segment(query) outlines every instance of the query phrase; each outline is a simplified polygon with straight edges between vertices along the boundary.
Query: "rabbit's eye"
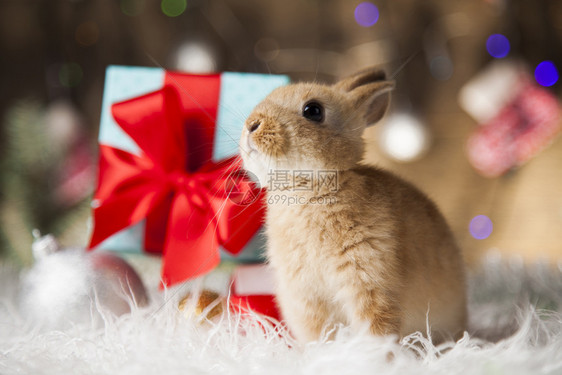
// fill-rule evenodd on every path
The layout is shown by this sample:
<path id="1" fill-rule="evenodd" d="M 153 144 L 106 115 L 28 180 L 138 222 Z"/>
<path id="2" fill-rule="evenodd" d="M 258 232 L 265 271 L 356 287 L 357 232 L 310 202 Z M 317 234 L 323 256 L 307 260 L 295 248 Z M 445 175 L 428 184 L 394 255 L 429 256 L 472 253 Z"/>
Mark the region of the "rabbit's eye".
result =
<path id="1" fill-rule="evenodd" d="M 324 109 L 321 104 L 313 101 L 304 105 L 302 112 L 303 117 L 311 121 L 318 122 L 322 122 L 324 119 Z"/>

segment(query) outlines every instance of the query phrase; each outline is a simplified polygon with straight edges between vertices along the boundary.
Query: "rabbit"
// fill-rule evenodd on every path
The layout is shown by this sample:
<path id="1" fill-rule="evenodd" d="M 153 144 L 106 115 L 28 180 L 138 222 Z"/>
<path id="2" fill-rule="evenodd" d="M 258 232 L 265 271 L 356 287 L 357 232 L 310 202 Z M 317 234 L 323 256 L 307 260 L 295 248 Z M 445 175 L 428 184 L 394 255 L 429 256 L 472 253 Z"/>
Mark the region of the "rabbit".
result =
<path id="1" fill-rule="evenodd" d="M 256 106 L 245 122 L 240 141 L 240 151 L 244 168 L 257 178 L 266 191 L 267 209 L 265 224 L 267 239 L 266 257 L 274 273 L 277 301 L 284 319 L 297 340 L 304 342 L 319 340 L 335 326 L 350 326 L 352 331 L 368 330 L 372 335 L 393 335 L 400 338 L 417 331 L 427 334 L 429 326 L 433 342 L 459 338 L 465 329 L 467 317 L 464 265 L 461 253 L 444 218 L 434 203 L 423 193 L 411 184 L 387 171 L 363 164 L 364 143 L 362 136 L 364 129 L 382 118 L 388 107 L 394 82 L 386 79 L 385 73 L 374 67 L 329 85 L 314 83 L 297 83 L 277 88 Z"/>

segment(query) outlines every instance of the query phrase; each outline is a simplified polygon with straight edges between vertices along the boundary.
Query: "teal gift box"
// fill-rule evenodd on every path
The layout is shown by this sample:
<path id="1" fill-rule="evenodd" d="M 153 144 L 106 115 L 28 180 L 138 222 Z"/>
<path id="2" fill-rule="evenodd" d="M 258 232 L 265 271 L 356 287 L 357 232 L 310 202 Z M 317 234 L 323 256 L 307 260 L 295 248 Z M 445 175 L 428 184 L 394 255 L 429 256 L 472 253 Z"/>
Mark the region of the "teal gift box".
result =
<path id="1" fill-rule="evenodd" d="M 217 163 L 238 154 L 238 142 L 244 121 L 256 105 L 275 88 L 289 83 L 289 77 L 281 75 L 269 75 L 227 72 L 209 75 L 195 75 L 173 72 L 158 68 L 119 66 L 109 66 L 107 70 L 102 105 L 99 139 L 100 146 L 107 146 L 124 151 L 133 155 L 140 155 L 142 151 L 138 144 L 115 120 L 114 105 L 148 95 L 169 86 L 174 87 L 179 96 L 179 102 L 184 111 L 191 111 L 188 118 L 195 119 L 192 125 L 186 122 L 185 126 L 200 126 L 200 122 L 207 123 L 212 122 L 208 139 L 212 144 L 212 153 L 200 157 L 208 157 Z M 156 251 L 147 248 L 145 237 L 147 226 L 146 219 L 133 224 L 112 235 L 95 246 L 97 248 L 130 253 L 152 253 Z M 260 229 L 235 257 L 221 248 L 221 259 L 234 258 L 238 261 L 249 262 L 261 260 L 264 246 L 264 238 Z M 92 204 L 94 208 L 101 203 L 94 200 Z M 198 155 L 191 155 L 196 160 Z M 94 214 L 94 227 L 96 219 Z"/>

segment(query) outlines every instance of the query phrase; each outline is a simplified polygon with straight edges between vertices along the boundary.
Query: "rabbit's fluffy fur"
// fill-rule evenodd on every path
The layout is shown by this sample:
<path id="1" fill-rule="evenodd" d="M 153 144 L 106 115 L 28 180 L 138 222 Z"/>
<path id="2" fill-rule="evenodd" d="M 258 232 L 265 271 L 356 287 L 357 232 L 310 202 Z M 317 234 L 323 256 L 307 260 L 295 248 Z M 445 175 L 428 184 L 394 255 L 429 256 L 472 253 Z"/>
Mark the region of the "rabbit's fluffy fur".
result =
<path id="1" fill-rule="evenodd" d="M 461 254 L 443 217 L 433 202 L 415 187 L 389 172 L 360 164 L 364 149 L 362 134 L 367 125 L 380 119 L 386 110 L 393 85 L 379 70 L 367 70 L 330 86 L 313 83 L 299 83 L 278 88 L 256 107 L 247 120 L 242 134 L 240 146 L 245 167 L 258 177 L 263 186 L 268 186 L 266 230 L 268 237 L 267 255 L 276 277 L 277 297 L 283 316 L 298 339 L 304 342 L 318 339 L 322 333 L 340 322 L 362 330 L 365 326 L 374 334 L 394 334 L 401 336 L 417 331 L 426 332 L 426 322 L 430 324 L 432 337 L 438 341 L 459 336 L 464 331 L 466 323 L 465 277 Z M 316 122 L 303 117 L 303 107 L 312 101 L 319 103 L 325 110 L 323 122 Z M 318 170 L 338 175 L 336 188 L 318 179 Z M 283 184 L 275 179 L 283 175 Z"/>

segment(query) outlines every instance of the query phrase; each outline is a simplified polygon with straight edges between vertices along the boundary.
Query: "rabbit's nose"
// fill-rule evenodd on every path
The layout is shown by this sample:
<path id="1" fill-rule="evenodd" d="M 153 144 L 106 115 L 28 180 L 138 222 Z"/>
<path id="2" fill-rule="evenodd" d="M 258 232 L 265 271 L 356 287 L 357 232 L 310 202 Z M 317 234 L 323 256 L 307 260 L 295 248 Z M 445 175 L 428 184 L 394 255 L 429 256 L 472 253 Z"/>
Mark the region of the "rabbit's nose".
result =
<path id="1" fill-rule="evenodd" d="M 249 128 L 249 132 L 252 133 L 258 129 L 261 124 L 261 122 L 259 121 L 255 121 L 257 122 L 252 123 Z"/>

